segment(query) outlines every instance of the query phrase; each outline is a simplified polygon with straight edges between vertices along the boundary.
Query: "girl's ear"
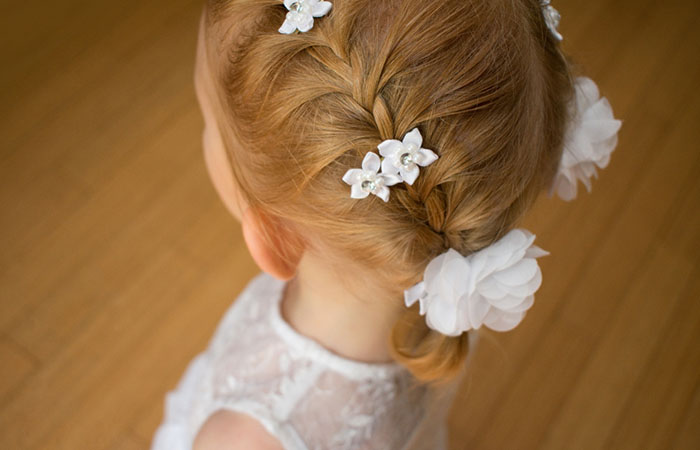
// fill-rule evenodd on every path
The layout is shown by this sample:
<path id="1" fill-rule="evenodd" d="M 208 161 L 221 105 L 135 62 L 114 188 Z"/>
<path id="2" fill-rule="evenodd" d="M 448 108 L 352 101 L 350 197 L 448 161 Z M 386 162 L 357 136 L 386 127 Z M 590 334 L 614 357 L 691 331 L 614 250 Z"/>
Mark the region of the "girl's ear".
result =
<path id="1" fill-rule="evenodd" d="M 278 220 L 274 220 L 265 214 L 254 214 L 249 206 L 243 213 L 241 222 L 244 239 L 251 255 L 261 270 L 283 281 L 291 279 L 295 274 L 305 248 L 300 237 L 288 228 L 283 226 Z M 266 233 L 269 239 L 264 238 Z"/>

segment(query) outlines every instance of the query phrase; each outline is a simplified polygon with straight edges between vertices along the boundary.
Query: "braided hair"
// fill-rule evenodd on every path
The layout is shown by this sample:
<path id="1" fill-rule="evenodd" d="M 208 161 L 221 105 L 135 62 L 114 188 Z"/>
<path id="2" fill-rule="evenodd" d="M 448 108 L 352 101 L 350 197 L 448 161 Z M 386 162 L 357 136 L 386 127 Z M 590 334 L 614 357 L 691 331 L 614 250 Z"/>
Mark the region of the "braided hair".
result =
<path id="1" fill-rule="evenodd" d="M 511 230 L 553 178 L 559 161 L 572 85 L 568 65 L 543 21 L 538 0 L 448 0 L 437 2 L 410 0 L 335 0 L 332 11 L 307 33 L 283 35 L 277 31 L 287 10 L 276 0 L 210 0 L 207 10 L 207 37 L 225 118 L 220 127 L 232 139 L 225 139 L 234 177 L 247 201 L 309 236 L 344 272 L 362 276 L 363 286 L 348 284 L 361 295 L 402 300 L 402 291 L 421 279 L 427 261 L 451 247 L 465 256 L 494 242 Z M 357 167 L 365 154 L 386 139 L 398 139 L 414 127 L 419 127 L 426 147 L 434 150 L 441 158 L 423 170 L 414 184 L 394 185 L 389 203 L 373 197 L 361 202 L 352 201 L 341 178 L 348 168 Z M 392 341 L 393 356 L 423 381 L 445 380 L 457 373 L 466 355 L 468 336 L 450 337 L 431 331 L 413 307 L 395 326 Z"/>

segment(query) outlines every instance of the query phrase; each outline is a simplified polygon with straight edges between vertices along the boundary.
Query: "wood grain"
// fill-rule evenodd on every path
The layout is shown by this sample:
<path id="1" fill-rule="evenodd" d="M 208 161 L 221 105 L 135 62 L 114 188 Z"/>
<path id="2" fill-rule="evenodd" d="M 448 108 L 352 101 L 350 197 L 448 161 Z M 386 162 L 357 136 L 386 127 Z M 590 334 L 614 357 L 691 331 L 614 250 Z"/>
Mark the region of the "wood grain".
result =
<path id="1" fill-rule="evenodd" d="M 0 42 L 0 227 L 0 449 L 146 449 L 162 417 L 164 394 L 175 386 L 188 362 L 205 347 L 220 316 L 257 270 L 244 247 L 239 228 L 220 203 L 208 179 L 201 152 L 202 124 L 192 85 L 196 31 L 202 4 L 194 0 L 99 2 L 66 0 L 41 6 L 19 2 L 4 6 L 0 24 L 6 34 Z M 529 317 L 513 333 L 485 333 L 450 417 L 452 449 L 700 449 L 700 145 L 700 5 L 689 0 L 621 0 L 617 2 L 559 0 L 565 49 L 577 64 L 577 72 L 594 78 L 624 122 L 618 147 L 588 194 L 584 189 L 574 203 L 541 197 L 523 224 L 552 255 L 540 260 L 545 280 Z"/>

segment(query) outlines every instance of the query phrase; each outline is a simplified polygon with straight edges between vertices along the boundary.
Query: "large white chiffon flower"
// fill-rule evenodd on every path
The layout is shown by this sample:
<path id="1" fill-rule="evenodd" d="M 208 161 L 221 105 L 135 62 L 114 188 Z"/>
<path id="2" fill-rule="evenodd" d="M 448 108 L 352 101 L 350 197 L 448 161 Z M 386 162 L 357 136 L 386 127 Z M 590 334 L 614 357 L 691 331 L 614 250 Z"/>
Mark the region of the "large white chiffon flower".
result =
<path id="1" fill-rule="evenodd" d="M 351 197 L 357 199 L 366 198 L 370 193 L 376 195 L 386 202 L 388 201 L 390 193 L 388 187 L 398 183 L 402 181 L 399 177 L 393 174 L 378 173 L 380 166 L 380 158 L 375 152 L 368 152 L 365 156 L 362 162 L 362 169 L 349 169 L 344 175 L 342 179 L 346 184 L 351 185 Z"/>
<path id="2" fill-rule="evenodd" d="M 403 141 L 392 139 L 387 139 L 378 145 L 379 152 L 385 158 L 382 162 L 382 172 L 389 174 L 400 174 L 403 181 L 411 186 L 419 174 L 419 166 L 427 166 L 439 158 L 432 150 L 421 148 L 422 144 L 422 137 L 418 128 L 414 128 L 404 136 Z"/>
<path id="3" fill-rule="evenodd" d="M 425 269 L 423 280 L 404 292 L 405 302 L 408 307 L 419 301 L 420 315 L 425 315 L 427 324 L 432 329 L 449 336 L 456 336 L 471 329 L 478 329 L 482 325 L 497 331 L 508 331 L 518 325 L 534 301 L 534 294 L 541 285 L 542 277 L 536 258 L 550 254 L 533 244 L 535 235 L 524 229 L 514 229 L 493 244 L 465 257 L 452 248 L 433 259 Z"/>
<path id="4" fill-rule="evenodd" d="M 314 17 L 321 17 L 328 13 L 332 7 L 332 3 L 328 1 L 310 0 L 284 0 L 284 4 L 288 11 L 284 22 L 278 31 L 284 34 L 291 34 L 297 29 L 301 32 L 309 31 L 313 27 Z"/>
<path id="5" fill-rule="evenodd" d="M 554 192 L 565 201 L 569 201 L 575 198 L 577 194 L 577 181 L 581 180 L 589 192 L 591 191 L 591 177 L 597 177 L 596 166 L 603 169 L 609 164 L 610 155 L 617 145 L 617 133 L 621 125 L 621 121 L 614 118 L 611 106 L 605 97 L 600 98 L 598 87 L 589 77 L 578 77 L 575 86 L 576 94 L 571 119 L 565 137 L 564 147 L 557 174 L 549 190 L 550 198 Z"/>

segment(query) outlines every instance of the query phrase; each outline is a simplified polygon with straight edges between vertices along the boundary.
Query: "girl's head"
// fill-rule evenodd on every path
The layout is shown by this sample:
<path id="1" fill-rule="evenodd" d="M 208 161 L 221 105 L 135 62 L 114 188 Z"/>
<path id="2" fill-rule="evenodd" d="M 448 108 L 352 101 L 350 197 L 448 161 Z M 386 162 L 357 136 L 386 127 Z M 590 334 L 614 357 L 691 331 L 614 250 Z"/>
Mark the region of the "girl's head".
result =
<path id="1" fill-rule="evenodd" d="M 346 279 L 348 288 L 361 298 L 402 303 L 402 291 L 420 280 L 428 260 L 452 247 L 465 256 L 490 244 L 512 229 L 542 191 L 551 184 L 559 163 L 573 84 L 566 63 L 544 21 L 539 0 L 449 0 L 440 2 L 336 0 L 330 13 L 316 20 L 310 32 L 288 35 L 277 32 L 287 11 L 278 0 L 210 0 L 203 18 L 197 67 L 197 89 L 206 120 L 205 145 L 208 165 L 220 193 L 235 216 L 256 223 L 274 248 L 281 249 L 285 264 L 274 269 L 290 276 L 301 251 L 320 254 Z M 393 186 L 388 204 L 375 196 L 355 201 L 341 177 L 384 139 L 399 139 L 416 126 L 423 136 L 423 145 L 439 154 L 439 159 L 421 171 L 413 186 L 403 183 Z M 395 326 L 392 345 L 396 358 L 422 380 L 444 379 L 458 370 L 466 354 L 467 333 L 454 339 L 429 330 L 414 306 Z"/>

